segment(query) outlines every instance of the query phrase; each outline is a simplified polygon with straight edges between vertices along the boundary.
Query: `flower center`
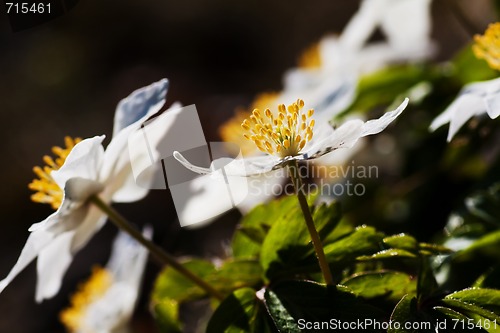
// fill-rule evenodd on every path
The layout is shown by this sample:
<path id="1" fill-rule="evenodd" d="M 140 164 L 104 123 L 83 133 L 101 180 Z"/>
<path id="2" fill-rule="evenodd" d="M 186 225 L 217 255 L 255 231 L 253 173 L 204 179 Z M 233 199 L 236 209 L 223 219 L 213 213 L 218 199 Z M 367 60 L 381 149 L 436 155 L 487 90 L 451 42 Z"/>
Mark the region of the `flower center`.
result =
<path id="1" fill-rule="evenodd" d="M 105 269 L 100 267 L 93 267 L 92 274 L 86 282 L 79 285 L 77 292 L 71 297 L 70 306 L 62 311 L 60 314 L 60 320 L 65 325 L 69 332 L 76 332 L 85 331 L 84 327 L 84 319 L 86 311 L 90 305 L 106 293 L 113 281 L 112 275 Z"/>
<path id="2" fill-rule="evenodd" d="M 474 53 L 478 58 L 486 60 L 489 66 L 493 69 L 500 70 L 500 23 L 498 22 L 496 23 L 490 24 L 484 34 L 485 35 L 475 35 L 474 37 L 475 43 L 472 47 Z"/>
<path id="3" fill-rule="evenodd" d="M 221 126 L 219 133 L 224 142 L 236 143 L 243 154 L 250 154 L 256 151 L 255 146 L 253 143 L 243 139 L 241 132 L 241 123 L 252 114 L 249 110 L 237 110 L 235 116 L 230 119 Z M 263 93 L 258 95 L 257 95 L 251 106 L 250 110 L 264 108 L 269 105 L 277 104 L 278 93 Z M 233 152 L 237 154 L 238 150 Z"/>
<path id="4" fill-rule="evenodd" d="M 241 127 L 247 132 L 243 135 L 247 140 L 252 141 L 260 151 L 274 155 L 278 155 L 282 158 L 289 156 L 294 156 L 298 155 L 300 151 L 313 136 L 313 131 L 315 120 L 311 118 L 314 112 L 313 108 L 303 113 L 304 101 L 298 98 L 297 102 L 291 104 L 287 107 L 283 104 L 278 105 L 278 113 L 276 117 L 270 110 L 266 108 L 263 115 L 259 109 L 254 109 L 251 116 L 243 121 Z"/>
<path id="5" fill-rule="evenodd" d="M 50 204 L 53 209 L 58 209 L 63 199 L 63 191 L 57 184 L 51 176 L 51 172 L 60 168 L 64 163 L 70 152 L 77 143 L 81 141 L 81 138 L 72 138 L 67 136 L 65 139 L 66 148 L 61 148 L 56 146 L 52 148 L 52 152 L 56 155 L 55 159 L 50 156 L 46 155 L 42 158 L 46 164 L 43 168 L 38 166 L 33 167 L 34 172 L 38 177 L 38 179 L 34 179 L 28 186 L 30 190 L 37 191 L 31 196 L 31 200 L 35 202 Z"/>
<path id="6" fill-rule="evenodd" d="M 310 46 L 304 50 L 302 54 L 300 55 L 298 64 L 300 68 L 311 69 L 316 69 L 321 67 L 322 63 L 319 43 L 315 43 Z"/>

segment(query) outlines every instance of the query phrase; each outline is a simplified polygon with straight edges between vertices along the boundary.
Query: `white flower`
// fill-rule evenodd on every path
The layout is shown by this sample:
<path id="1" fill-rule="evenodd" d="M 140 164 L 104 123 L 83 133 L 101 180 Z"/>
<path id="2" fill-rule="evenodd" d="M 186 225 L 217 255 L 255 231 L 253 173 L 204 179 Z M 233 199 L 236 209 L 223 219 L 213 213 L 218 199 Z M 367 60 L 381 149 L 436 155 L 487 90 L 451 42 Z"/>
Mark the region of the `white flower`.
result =
<path id="1" fill-rule="evenodd" d="M 279 115 L 275 117 L 268 109 L 263 116 L 258 110 L 254 110 L 252 117 L 242 123 L 242 127 L 247 131 L 246 138 L 254 142 L 261 151 L 267 155 L 230 160 L 226 159 L 218 159 L 213 161 L 210 168 L 196 166 L 187 161 L 180 152 L 174 152 L 174 157 L 187 168 L 199 174 L 210 174 L 215 178 L 222 179 L 226 176 L 253 176 L 266 173 L 283 167 L 291 161 L 312 160 L 341 148 L 352 148 L 361 137 L 379 133 L 401 114 L 408 104 L 408 99 L 406 99 L 396 110 L 388 112 L 378 119 L 365 122 L 358 120 L 350 120 L 335 129 L 328 125 L 323 123 L 315 128 L 315 121 L 312 117 L 313 110 L 302 112 L 304 103 L 301 99 L 287 107 L 280 105 Z"/>
<path id="2" fill-rule="evenodd" d="M 433 131 L 445 124 L 450 123 L 447 140 L 450 141 L 458 131 L 468 120 L 474 116 L 482 115 L 486 113 L 490 118 L 495 119 L 500 115 L 500 78 L 482 82 L 471 83 L 465 86 L 461 91 L 459 95 L 444 112 L 434 119 L 430 126 L 430 130 Z"/>
<path id="3" fill-rule="evenodd" d="M 315 101 L 308 106 L 315 109 L 318 116 L 317 121 L 328 120 L 350 105 L 354 97 L 358 76 L 370 73 L 394 62 L 423 60 L 434 53 L 434 46 L 430 39 L 431 26 L 430 13 L 431 0 L 365 0 L 358 11 L 351 19 L 339 37 L 327 36 L 321 39 L 318 44 L 304 54 L 302 59 L 303 66 L 289 70 L 284 77 L 285 88 L 278 98 L 281 103 L 292 103 L 296 96 L 300 96 L 307 101 Z M 378 26 L 386 36 L 386 42 L 367 42 Z"/>
<path id="4" fill-rule="evenodd" d="M 120 102 L 115 113 L 113 138 L 105 151 L 102 145 L 105 136 L 98 136 L 81 141 L 72 147 L 73 142 L 67 140 L 71 145 L 66 149 L 57 148 L 53 151 L 59 156 L 55 161 L 48 157 L 44 160 L 50 165 L 43 169 L 34 168 L 41 180 L 36 180 L 31 184 L 31 188 L 40 191 L 32 197 L 34 201 L 51 203 L 58 210 L 42 221 L 32 225 L 29 230 L 31 233 L 16 263 L 7 276 L 0 283 L 0 292 L 32 261 L 37 257 L 37 283 L 35 300 L 39 302 L 55 295 L 59 290 L 63 276 L 71 262 L 74 254 L 83 247 L 104 224 L 106 217 L 96 206 L 87 203 L 87 198 L 97 193 L 104 202 L 131 202 L 143 198 L 147 193 L 147 189 L 141 188 L 135 184 L 131 169 L 131 158 L 127 150 L 127 141 L 129 134 L 136 130 L 148 118 L 159 111 L 165 102 L 168 81 L 164 79 L 149 86 L 136 91 Z"/>
<path id="5" fill-rule="evenodd" d="M 148 256 L 148 250 L 124 232 L 120 232 L 114 241 L 110 259 L 104 269 L 95 268 L 91 277 L 85 284 L 80 286 L 78 291 L 72 297 L 71 306 L 61 312 L 61 320 L 70 332 L 77 333 L 86 333 L 90 332 L 101 333 L 110 333 L 129 332 L 129 322 L 132 316 L 134 308 L 138 298 L 141 282 Z M 143 233 L 146 238 L 150 239 L 152 230 L 147 227 Z"/>

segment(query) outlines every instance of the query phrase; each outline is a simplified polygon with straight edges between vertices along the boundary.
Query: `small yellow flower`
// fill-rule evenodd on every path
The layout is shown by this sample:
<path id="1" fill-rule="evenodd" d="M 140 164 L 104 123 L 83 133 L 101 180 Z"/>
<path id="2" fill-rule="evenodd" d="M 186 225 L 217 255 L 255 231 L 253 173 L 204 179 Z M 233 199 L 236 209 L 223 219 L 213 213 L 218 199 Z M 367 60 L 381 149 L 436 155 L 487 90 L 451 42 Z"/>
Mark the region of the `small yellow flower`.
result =
<path id="1" fill-rule="evenodd" d="M 273 155 L 277 155 L 283 158 L 289 156 L 296 156 L 313 137 L 313 129 L 315 124 L 315 120 L 311 118 L 314 113 L 313 109 L 303 112 L 304 101 L 299 99 L 287 107 L 283 104 L 278 105 L 278 114 L 274 115 L 267 107 L 263 113 L 258 109 L 254 109 L 251 116 L 243 121 L 241 126 L 245 132 L 244 137 L 255 144 L 260 151 Z"/>
<path id="2" fill-rule="evenodd" d="M 33 167 L 34 172 L 38 177 L 38 179 L 34 179 L 28 186 L 30 190 L 37 191 L 31 197 L 32 201 L 42 203 L 50 204 L 53 209 L 57 210 L 61 204 L 63 197 L 63 191 L 57 184 L 51 176 L 51 172 L 58 169 L 62 166 L 73 147 L 83 139 L 79 138 L 72 138 L 66 135 L 65 140 L 65 148 L 63 148 L 56 146 L 52 148 L 52 152 L 56 155 L 55 159 L 50 156 L 46 155 L 42 158 L 46 164 L 43 168 L 38 166 Z"/>
<path id="3" fill-rule="evenodd" d="M 113 281 L 112 275 L 105 269 L 97 266 L 93 268 L 91 277 L 84 283 L 79 286 L 78 290 L 71 298 L 70 307 L 61 312 L 60 317 L 61 322 L 65 325 L 69 332 L 74 332 L 85 331 L 84 322 L 84 318 L 87 308 L 94 302 L 105 294 L 111 285 Z"/>
<path id="4" fill-rule="evenodd" d="M 490 24 L 484 34 L 485 35 L 475 35 L 474 38 L 475 43 L 472 47 L 474 53 L 478 58 L 486 60 L 489 66 L 493 69 L 500 70 L 500 22 Z"/>

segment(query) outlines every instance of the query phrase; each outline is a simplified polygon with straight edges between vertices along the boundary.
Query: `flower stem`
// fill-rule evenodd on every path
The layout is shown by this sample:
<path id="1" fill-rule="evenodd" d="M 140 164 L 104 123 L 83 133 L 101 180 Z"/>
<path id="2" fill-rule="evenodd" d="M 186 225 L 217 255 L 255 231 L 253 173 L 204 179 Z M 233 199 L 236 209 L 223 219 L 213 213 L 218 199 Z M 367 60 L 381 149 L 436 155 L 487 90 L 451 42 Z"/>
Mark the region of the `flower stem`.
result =
<path id="1" fill-rule="evenodd" d="M 298 172 L 298 166 L 297 161 L 292 162 L 294 163 L 289 164 L 290 176 L 294 185 L 301 209 L 315 250 L 324 279 L 327 285 L 334 285 L 333 280 L 331 272 L 326 258 L 321 240 L 319 235 L 316 229 L 307 201 L 306 197 L 303 190 L 302 181 Z"/>
<path id="2" fill-rule="evenodd" d="M 126 232 L 142 245 L 147 248 L 152 255 L 162 263 L 166 265 L 169 265 L 178 272 L 183 275 L 204 290 L 210 295 L 219 300 L 223 300 L 224 296 L 205 281 L 190 271 L 177 261 L 175 257 L 167 253 L 161 248 L 147 239 L 136 229 L 120 214 L 110 206 L 101 200 L 97 195 L 93 195 L 88 200 L 95 205 L 108 216 L 109 220 L 119 228 Z"/>

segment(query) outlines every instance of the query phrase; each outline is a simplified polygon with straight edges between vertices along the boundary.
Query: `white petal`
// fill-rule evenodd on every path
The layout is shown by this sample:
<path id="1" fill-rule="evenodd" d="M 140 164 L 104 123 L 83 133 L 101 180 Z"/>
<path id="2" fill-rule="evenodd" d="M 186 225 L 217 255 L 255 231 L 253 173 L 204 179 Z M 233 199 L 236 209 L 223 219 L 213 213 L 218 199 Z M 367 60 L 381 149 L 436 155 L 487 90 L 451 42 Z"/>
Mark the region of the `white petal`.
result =
<path id="1" fill-rule="evenodd" d="M 394 47 L 395 53 L 399 53 L 403 52 L 407 54 L 421 52 L 430 46 L 430 41 L 431 26 L 430 11 L 431 0 L 393 0 L 386 6 L 381 23 L 381 27 L 388 39 L 389 44 Z"/>
<path id="2" fill-rule="evenodd" d="M 158 112 L 164 104 L 168 87 L 168 79 L 163 79 L 150 85 L 139 89 L 133 92 L 127 97 L 120 101 L 115 112 L 113 135 L 114 138 L 121 130 L 134 123 L 146 116 L 150 116 Z"/>
<path id="3" fill-rule="evenodd" d="M 170 156 L 172 152 L 166 152 L 167 146 L 178 145 L 182 142 L 180 148 L 190 149 L 205 144 L 204 138 L 195 107 L 191 106 L 181 108 L 177 103 L 157 117 L 144 122 L 140 121 L 124 130 L 115 137 L 107 148 L 105 154 L 105 163 L 100 177 L 107 183 L 107 187 L 114 193 L 112 197 L 112 202 L 130 202 L 139 200 L 147 194 L 154 177 L 161 159 Z M 193 140 L 198 140 L 196 146 L 185 148 L 186 144 L 193 143 Z M 190 131 L 184 131 L 188 127 Z M 191 135 L 191 131 L 197 132 Z M 189 139 L 184 140 L 187 136 Z"/>
<path id="4" fill-rule="evenodd" d="M 496 119 L 499 115 L 500 117 L 500 94 L 496 94 L 487 98 L 486 97 L 487 112 L 488 114 L 491 119 Z"/>
<path id="5" fill-rule="evenodd" d="M 408 104 L 409 101 L 407 97 L 403 102 L 397 109 L 393 111 L 387 112 L 382 116 L 379 119 L 367 121 L 364 125 L 363 132 L 362 136 L 366 136 L 380 133 L 382 131 L 393 121 L 401 114 Z"/>
<path id="6" fill-rule="evenodd" d="M 50 243 L 55 236 L 51 233 L 45 230 L 41 229 L 31 233 L 28 238 L 26 244 L 25 244 L 17 261 L 7 276 L 7 277 L 0 281 L 0 292 L 30 263 L 39 255 L 40 251 Z"/>
<path id="7" fill-rule="evenodd" d="M 93 205 L 88 206 L 87 214 L 84 219 L 80 219 L 80 223 L 75 230 L 75 233 L 71 247 L 71 253 L 75 253 L 88 243 L 92 236 L 100 230 L 105 223 L 107 218 L 98 208 Z"/>
<path id="8" fill-rule="evenodd" d="M 457 106 L 459 102 L 457 98 L 445 111 L 444 111 L 434 119 L 429 127 L 430 131 L 434 131 L 438 128 L 447 123 L 449 123 L 457 110 Z"/>
<path id="9" fill-rule="evenodd" d="M 137 289 L 124 283 L 114 283 L 101 298 L 91 304 L 85 313 L 82 326 L 86 328 L 82 333 L 86 333 L 87 331 L 99 333 L 114 333 L 123 332 L 131 317 L 137 299 L 138 293 Z"/>
<path id="10" fill-rule="evenodd" d="M 114 281 L 123 282 L 136 288 L 139 286 L 147 260 L 149 252 L 143 245 L 139 243 L 126 233 L 122 231 L 120 231 L 114 240 L 110 258 L 106 266 L 107 270 L 112 273 Z M 149 227 L 145 227 L 143 233 L 144 238 L 151 240 L 152 235 L 152 229 Z"/>
<path id="11" fill-rule="evenodd" d="M 123 176 L 119 176 L 121 181 L 120 183 L 116 182 L 112 185 L 117 186 L 113 190 L 112 202 L 121 203 L 133 202 L 138 201 L 142 199 L 149 193 L 149 189 L 139 186 L 135 180 L 133 176 L 132 170 L 130 164 L 123 166 L 122 172 Z"/>
<path id="12" fill-rule="evenodd" d="M 247 177 L 229 176 L 221 174 L 214 176 L 220 172 L 216 171 L 210 175 L 199 176 L 190 181 L 170 186 L 170 190 L 172 195 L 181 226 L 199 227 L 213 220 L 220 215 L 245 201 L 249 193 L 249 183 Z"/>
<path id="13" fill-rule="evenodd" d="M 40 230 L 46 230 L 56 235 L 76 228 L 86 216 L 88 206 L 81 203 L 74 203 L 64 197 L 61 205 L 57 211 L 49 216 L 47 219 L 41 222 L 33 224 L 28 230 L 32 232 Z"/>
<path id="14" fill-rule="evenodd" d="M 241 212 L 245 214 L 259 204 L 266 202 L 274 197 L 283 193 L 283 185 L 286 180 L 281 169 L 253 176 L 246 178 L 248 182 L 247 194 L 245 195 L 245 199 L 238 204 L 237 205 Z M 280 192 L 276 190 L 280 188 Z"/>
<path id="15" fill-rule="evenodd" d="M 474 116 L 486 112 L 486 107 L 485 102 L 479 97 L 471 94 L 467 94 L 459 97 L 457 100 L 456 110 L 450 120 L 450 124 L 447 141 L 450 141 L 458 131 L 468 120 Z"/>
<path id="16" fill-rule="evenodd" d="M 336 129 L 331 131 L 329 135 L 326 131 L 321 135 L 317 137 L 315 142 L 305 150 L 305 158 L 308 159 L 316 158 L 340 148 L 350 148 L 356 143 L 363 133 L 364 122 L 360 120 L 351 120 L 346 122 Z"/>
<path id="17" fill-rule="evenodd" d="M 190 181 L 179 184 L 171 185 L 170 189 L 180 224 L 182 227 L 193 226 L 199 227 L 205 225 L 235 206 L 229 186 L 224 180 L 213 177 L 210 175 L 202 175 Z M 240 180 L 245 181 L 245 178 L 239 176 Z"/>
<path id="18" fill-rule="evenodd" d="M 383 13 L 387 8 L 388 0 L 363 0 L 359 9 L 349 22 L 342 32 L 340 39 L 341 43 L 346 47 L 354 50 L 359 49 L 364 45 L 375 29 L 381 20 Z"/>
<path id="19" fill-rule="evenodd" d="M 94 180 L 87 179 L 78 177 L 75 177 L 70 179 L 66 182 L 64 190 L 65 194 L 65 200 L 76 202 L 86 202 L 90 196 L 100 193 L 104 189 L 104 185 Z"/>
<path id="20" fill-rule="evenodd" d="M 73 257 L 70 251 L 71 243 L 74 235 L 74 231 L 70 231 L 61 234 L 51 241 L 51 243 L 40 251 L 37 261 L 37 280 L 35 300 L 39 303 L 45 299 L 51 298 L 59 292 L 63 277 L 72 261 Z"/>
<path id="21" fill-rule="evenodd" d="M 104 140 L 104 136 L 97 136 L 92 138 L 86 139 L 76 144 L 67 157 L 63 166 L 58 170 L 52 171 L 51 175 L 54 179 L 60 188 L 64 188 L 67 180 L 76 177 L 92 180 L 98 180 L 98 171 L 102 163 L 104 153 L 104 149 L 102 146 L 102 141 Z"/>

